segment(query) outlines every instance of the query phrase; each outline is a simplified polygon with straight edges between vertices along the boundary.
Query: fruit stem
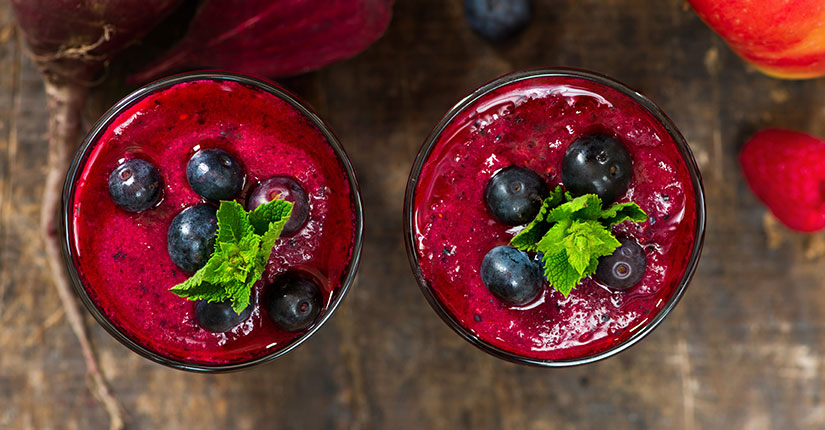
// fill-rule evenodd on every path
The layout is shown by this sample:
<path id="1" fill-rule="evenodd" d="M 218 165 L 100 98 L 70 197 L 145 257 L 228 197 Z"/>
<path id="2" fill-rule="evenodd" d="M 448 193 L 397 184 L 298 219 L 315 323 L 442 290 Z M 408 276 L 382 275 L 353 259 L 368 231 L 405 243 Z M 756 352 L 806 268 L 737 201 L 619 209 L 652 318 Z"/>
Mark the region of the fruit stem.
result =
<path id="1" fill-rule="evenodd" d="M 87 376 L 90 390 L 103 404 L 110 418 L 110 430 L 122 430 L 125 426 L 120 405 L 111 393 L 88 337 L 85 325 L 68 277 L 61 253 L 61 238 L 58 226 L 60 214 L 61 190 L 71 159 L 81 139 L 81 113 L 88 96 L 88 87 L 80 84 L 71 82 L 45 74 L 45 86 L 48 103 L 49 120 L 48 131 L 48 173 L 45 184 L 41 213 L 41 227 L 47 256 L 57 292 L 72 330 L 79 341 L 87 369 Z"/>

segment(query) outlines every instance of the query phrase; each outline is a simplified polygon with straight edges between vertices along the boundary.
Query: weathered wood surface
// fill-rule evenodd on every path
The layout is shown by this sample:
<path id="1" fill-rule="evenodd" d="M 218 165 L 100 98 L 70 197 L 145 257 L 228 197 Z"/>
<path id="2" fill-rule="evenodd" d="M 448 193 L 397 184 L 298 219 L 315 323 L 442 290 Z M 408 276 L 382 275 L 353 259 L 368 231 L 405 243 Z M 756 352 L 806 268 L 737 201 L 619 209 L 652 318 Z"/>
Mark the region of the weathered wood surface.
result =
<path id="1" fill-rule="evenodd" d="M 150 363 L 117 343 L 87 317 L 90 332 L 111 387 L 123 406 L 131 429 L 192 428 L 560 429 L 575 428 L 648 429 L 821 429 L 825 421 L 825 235 L 804 236 L 788 232 L 771 221 L 744 184 L 735 157 L 746 136 L 767 126 L 789 127 L 825 136 L 825 80 L 786 82 L 765 77 L 745 65 L 679 0 L 537 0 L 535 20 L 529 30 L 512 42 L 490 46 L 468 30 L 458 0 L 399 0 L 387 35 L 362 55 L 312 74 L 281 81 L 313 105 L 336 130 L 358 170 L 366 209 L 366 242 L 358 282 L 335 317 L 303 347 L 276 362 L 240 373 L 206 376 L 175 371 Z M 481 83 L 516 69 L 551 65 L 579 66 L 601 71 L 636 87 L 663 107 L 686 135 L 703 170 L 709 209 L 706 246 L 698 272 L 683 301 L 659 329 L 638 345 L 616 357 L 594 365 L 564 370 L 527 368 L 497 360 L 466 343 L 441 322 L 422 297 L 409 270 L 401 235 L 401 208 L 405 183 L 413 158 L 428 131 L 451 105 Z M 45 100 L 38 73 L 24 54 L 5 1 L 0 1 L 0 429 L 107 428 L 108 416 L 86 387 L 84 362 L 49 279 L 38 231 L 38 207 L 45 169 Z M 99 110 L 123 93 L 98 94 Z"/>

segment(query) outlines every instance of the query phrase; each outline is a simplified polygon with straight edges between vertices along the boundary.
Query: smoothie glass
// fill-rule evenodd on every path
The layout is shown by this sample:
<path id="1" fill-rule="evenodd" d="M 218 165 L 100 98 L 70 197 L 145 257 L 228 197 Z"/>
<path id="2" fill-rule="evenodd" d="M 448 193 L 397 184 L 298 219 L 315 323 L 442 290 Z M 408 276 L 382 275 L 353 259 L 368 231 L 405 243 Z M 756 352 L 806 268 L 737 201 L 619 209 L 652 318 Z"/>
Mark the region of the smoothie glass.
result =
<path id="1" fill-rule="evenodd" d="M 174 76 L 143 86 L 116 104 L 93 126 L 74 158 L 64 185 L 61 223 L 64 258 L 76 292 L 95 319 L 118 341 L 149 360 L 178 369 L 207 372 L 236 370 L 256 365 L 286 354 L 307 340 L 332 316 L 354 281 L 363 239 L 363 212 L 356 174 L 340 142 L 326 124 L 298 98 L 270 82 L 236 74 L 213 72 L 201 72 Z M 166 230 L 175 214 L 192 205 L 211 205 L 189 188 L 186 177 L 186 161 L 196 150 L 214 147 L 231 152 L 246 169 L 244 186 L 237 198 L 243 203 L 257 184 L 279 174 L 295 178 L 306 190 L 309 214 L 301 229 L 287 237 L 281 236 L 271 254 L 262 278 L 252 289 L 253 310 L 250 317 L 227 333 L 211 333 L 198 327 L 193 316 L 195 303 L 172 294 L 168 289 L 191 276 L 176 267 L 167 252 Z M 263 288 L 291 269 L 316 279 L 322 298 L 320 314 L 308 328 L 288 332 L 274 325 L 261 309 Z M 156 165 L 162 178 L 163 196 L 156 206 L 133 215 L 113 205 L 104 187 L 110 171 L 128 157 L 146 158 Z"/>
<path id="2" fill-rule="evenodd" d="M 518 363 L 549 367 L 562 367 L 589 363 L 615 355 L 642 339 L 660 324 L 681 298 L 696 268 L 701 253 L 705 224 L 705 205 L 700 173 L 689 147 L 671 120 L 646 97 L 609 77 L 583 70 L 557 68 L 523 71 L 503 76 L 477 89 L 451 109 L 434 128 L 417 155 L 407 185 L 403 216 L 404 234 L 410 265 L 424 295 L 441 319 L 468 342 L 497 357 Z M 479 266 L 487 250 L 506 244 L 519 228 L 499 225 L 486 211 L 482 196 L 486 181 L 499 170 L 512 165 L 525 165 L 542 176 L 551 190 L 560 183 L 560 158 L 569 144 L 584 133 L 614 133 L 629 144 L 628 150 L 634 157 L 634 177 L 624 199 L 638 201 L 651 219 L 637 227 L 615 227 L 620 233 L 639 236 L 648 249 L 648 274 L 630 292 L 618 292 L 587 278 L 566 298 L 546 284 L 539 298 L 524 306 L 508 305 L 494 298 L 480 280 Z"/>

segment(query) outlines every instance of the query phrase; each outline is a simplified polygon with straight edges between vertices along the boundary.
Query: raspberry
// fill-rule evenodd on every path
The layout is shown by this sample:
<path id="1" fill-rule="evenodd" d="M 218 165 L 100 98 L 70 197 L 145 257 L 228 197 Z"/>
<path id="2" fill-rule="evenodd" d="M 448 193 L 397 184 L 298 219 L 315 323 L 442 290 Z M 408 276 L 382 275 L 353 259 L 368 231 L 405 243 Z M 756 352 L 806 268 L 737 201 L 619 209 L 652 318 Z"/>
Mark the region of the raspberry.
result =
<path id="1" fill-rule="evenodd" d="M 746 179 L 752 191 L 771 211 L 783 224 L 792 229 L 804 232 L 812 232 L 825 228 L 825 141 L 803 133 L 778 129 L 770 129 L 759 132 L 749 140 L 741 152 L 739 159 Z"/>

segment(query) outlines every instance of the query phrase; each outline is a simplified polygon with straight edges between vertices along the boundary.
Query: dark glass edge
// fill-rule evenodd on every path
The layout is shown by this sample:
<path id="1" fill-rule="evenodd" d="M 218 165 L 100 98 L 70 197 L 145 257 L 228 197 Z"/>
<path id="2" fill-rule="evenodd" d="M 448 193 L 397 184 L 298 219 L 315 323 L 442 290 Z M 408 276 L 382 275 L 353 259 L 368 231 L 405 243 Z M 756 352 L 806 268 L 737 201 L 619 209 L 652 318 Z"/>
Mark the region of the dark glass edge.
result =
<path id="1" fill-rule="evenodd" d="M 530 69 L 502 76 L 480 87 L 461 100 L 446 113 L 429 134 L 418 153 L 412 167 L 406 189 L 403 210 L 403 226 L 406 249 L 411 268 L 421 291 L 432 308 L 446 324 L 463 338 L 480 349 L 496 357 L 515 363 L 541 367 L 569 367 L 593 363 L 613 356 L 631 347 L 655 329 L 680 301 L 696 270 L 703 246 L 706 222 L 706 207 L 701 173 L 689 145 L 670 118 L 654 103 L 636 90 L 608 76 L 587 70 L 563 67 Z M 450 122 L 467 107 L 489 92 L 515 82 L 538 77 L 564 77 L 585 79 L 604 85 L 630 97 L 642 106 L 662 124 L 674 140 L 684 160 L 690 175 L 696 202 L 696 225 L 694 245 L 684 274 L 677 289 L 655 317 L 640 330 L 624 341 L 602 352 L 574 359 L 560 360 L 538 359 L 515 354 L 495 346 L 481 339 L 466 328 L 449 312 L 435 295 L 421 271 L 415 246 L 414 209 L 415 188 L 423 166 L 441 134 Z"/>
<path id="2" fill-rule="evenodd" d="M 337 309 L 354 282 L 359 264 L 363 244 L 364 218 L 360 187 L 352 164 L 343 146 L 327 124 L 310 108 L 286 89 L 268 81 L 230 72 L 204 71 L 176 75 L 155 81 L 136 90 L 119 101 L 102 116 L 89 131 L 75 154 L 67 174 L 63 189 L 60 222 L 63 257 L 75 292 L 98 323 L 112 336 L 125 346 L 143 357 L 159 364 L 186 371 L 212 373 L 236 371 L 271 361 L 297 348 L 321 328 Z M 143 346 L 118 329 L 98 308 L 83 285 L 74 262 L 68 225 L 71 221 L 71 203 L 74 198 L 74 184 L 80 167 L 87 157 L 92 145 L 116 116 L 148 95 L 181 83 L 199 80 L 217 80 L 232 81 L 262 89 L 275 95 L 288 103 L 308 118 L 326 138 L 346 173 L 352 195 L 352 208 L 355 215 L 356 228 L 349 269 L 342 282 L 339 294 L 313 326 L 283 348 L 258 358 L 237 363 L 212 365 L 188 362 L 164 356 Z"/>

